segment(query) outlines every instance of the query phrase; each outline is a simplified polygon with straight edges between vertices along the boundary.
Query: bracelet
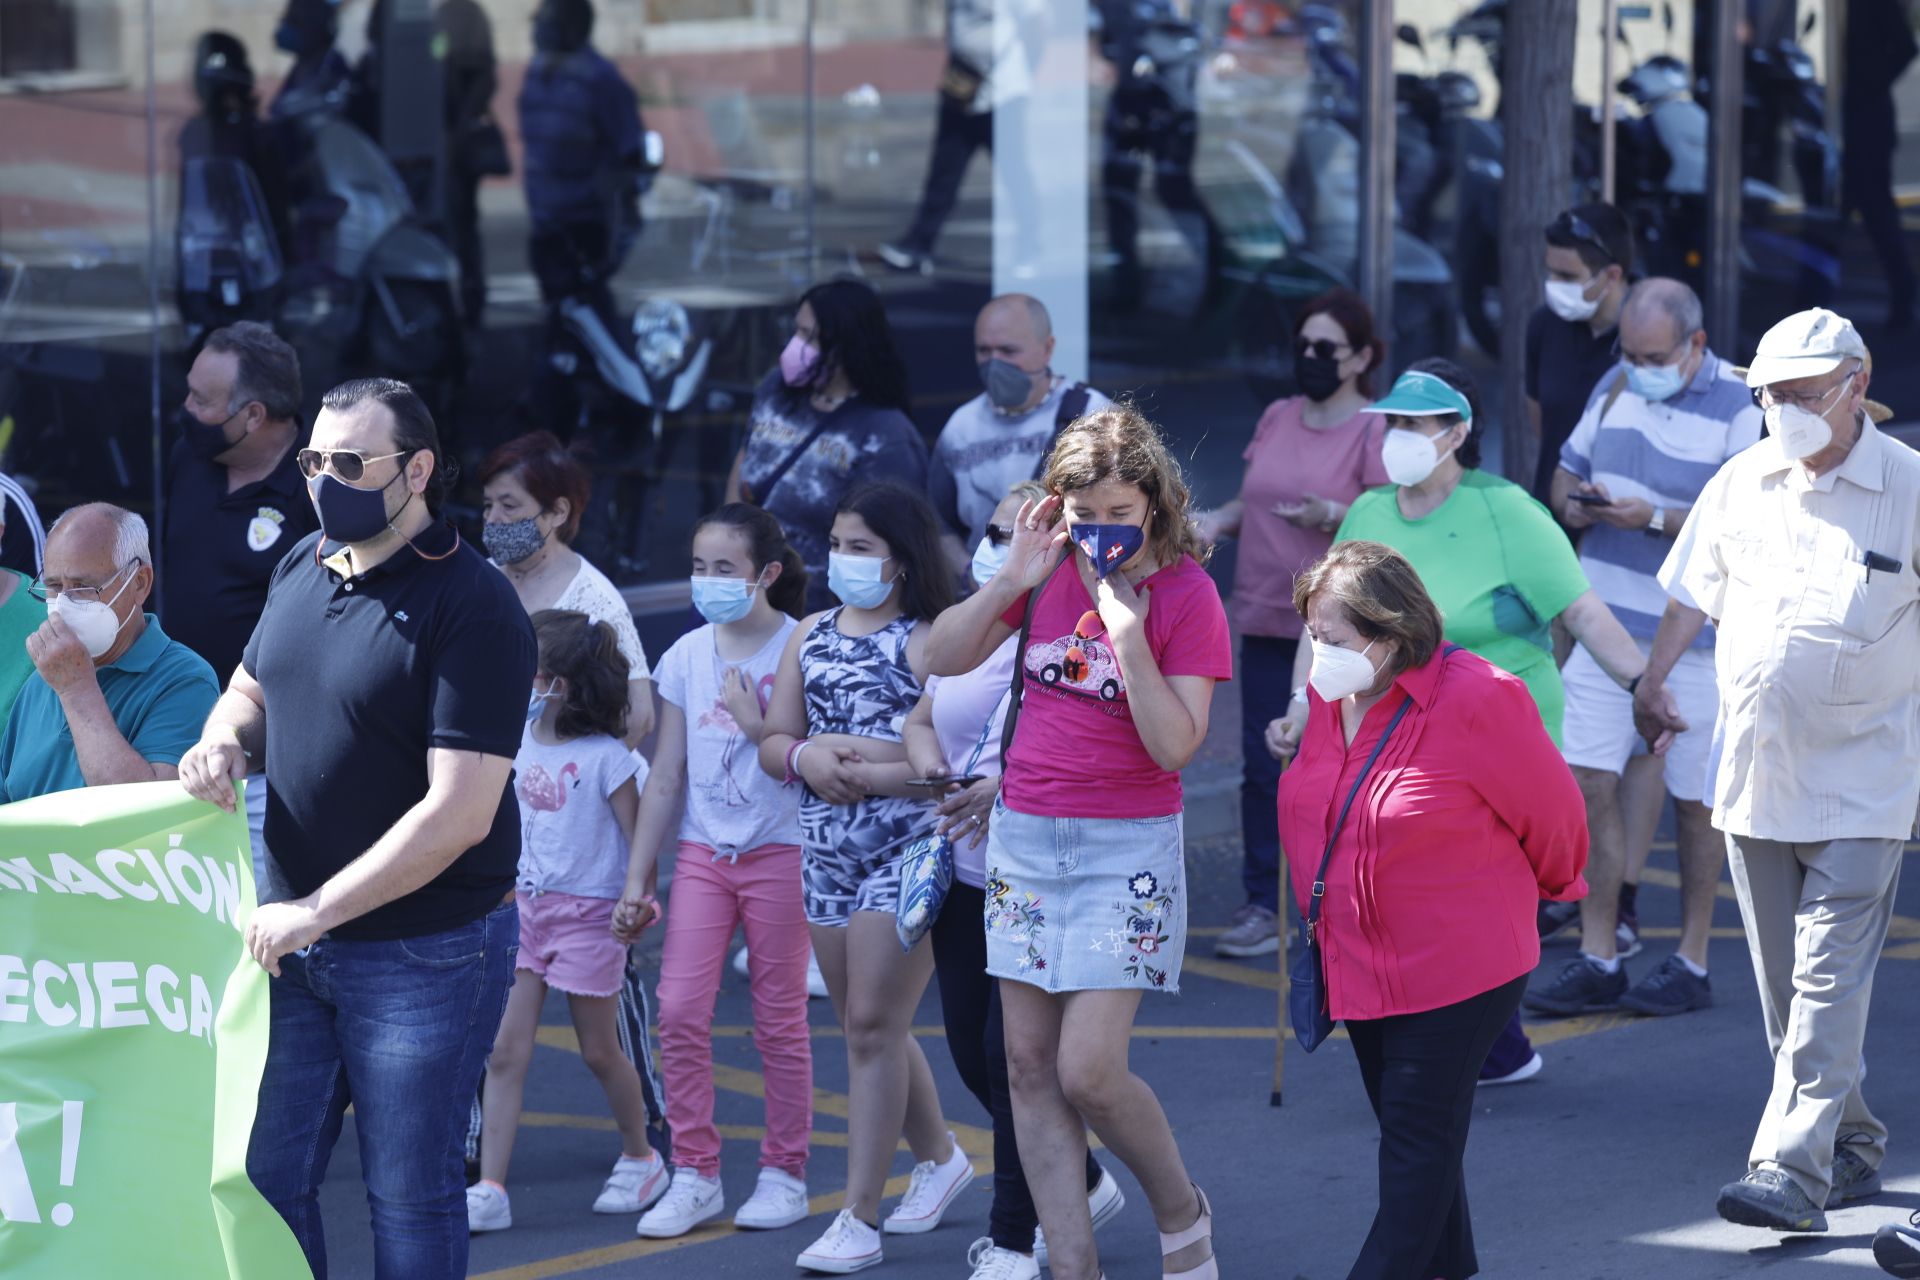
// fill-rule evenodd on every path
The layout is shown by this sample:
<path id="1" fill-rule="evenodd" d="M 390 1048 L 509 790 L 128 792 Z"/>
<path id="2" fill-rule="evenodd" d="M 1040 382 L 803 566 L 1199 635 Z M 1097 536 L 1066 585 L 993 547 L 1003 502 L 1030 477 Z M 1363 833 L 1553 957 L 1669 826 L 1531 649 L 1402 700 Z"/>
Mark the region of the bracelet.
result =
<path id="1" fill-rule="evenodd" d="M 798 740 L 790 747 L 785 759 L 785 774 L 784 783 L 789 785 L 802 780 L 796 770 L 797 761 L 802 752 L 811 744 L 811 739 L 803 738 Z"/>
<path id="2" fill-rule="evenodd" d="M 1307 693 L 1307 687 L 1304 685 L 1294 688 L 1290 702 L 1304 706 L 1309 704 Z"/>
<path id="3" fill-rule="evenodd" d="M 1643 672 L 1634 676 L 1624 687 L 1631 697 L 1635 693 L 1643 678 L 1645 673 Z"/>

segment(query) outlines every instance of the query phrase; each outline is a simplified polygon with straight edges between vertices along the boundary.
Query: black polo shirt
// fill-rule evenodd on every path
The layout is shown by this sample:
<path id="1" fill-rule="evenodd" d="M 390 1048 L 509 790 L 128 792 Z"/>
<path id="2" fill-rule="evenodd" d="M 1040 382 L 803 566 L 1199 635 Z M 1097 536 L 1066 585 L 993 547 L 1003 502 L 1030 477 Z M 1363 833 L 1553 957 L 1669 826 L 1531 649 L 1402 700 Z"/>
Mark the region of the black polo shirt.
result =
<path id="1" fill-rule="evenodd" d="M 415 542 L 432 560 L 407 547 L 361 576 L 346 578 L 315 559 L 323 541 L 317 532 L 295 545 L 274 572 L 264 612 L 245 650 L 244 667 L 263 689 L 266 709 L 266 765 L 273 778 L 266 815 L 265 840 L 295 897 L 309 894 L 378 841 L 428 791 L 427 754 L 436 747 L 514 758 L 520 745 L 537 657 L 531 622 L 504 576 L 446 523 L 436 523 Z M 481 917 L 512 890 L 520 850 L 518 806 L 510 783 L 503 788 L 490 833 L 427 885 L 332 931 L 339 938 L 380 940 L 444 932 Z"/>
<path id="2" fill-rule="evenodd" d="M 1525 394 L 1539 402 L 1541 411 L 1541 442 L 1533 488 L 1534 497 L 1548 504 L 1552 477 L 1558 465 L 1560 453 L 1599 382 L 1613 370 L 1618 360 L 1613 350 L 1618 336 L 1617 326 L 1596 335 L 1586 321 L 1566 321 L 1541 305 L 1531 316 L 1527 329 Z"/>
<path id="3" fill-rule="evenodd" d="M 291 447 L 268 477 L 228 493 L 228 469 L 196 457 L 181 444 L 176 444 L 169 461 L 170 488 L 161 548 L 163 620 L 167 633 L 207 660 L 224 688 L 238 665 L 267 598 L 268 582 L 283 556 L 319 526 Z"/>

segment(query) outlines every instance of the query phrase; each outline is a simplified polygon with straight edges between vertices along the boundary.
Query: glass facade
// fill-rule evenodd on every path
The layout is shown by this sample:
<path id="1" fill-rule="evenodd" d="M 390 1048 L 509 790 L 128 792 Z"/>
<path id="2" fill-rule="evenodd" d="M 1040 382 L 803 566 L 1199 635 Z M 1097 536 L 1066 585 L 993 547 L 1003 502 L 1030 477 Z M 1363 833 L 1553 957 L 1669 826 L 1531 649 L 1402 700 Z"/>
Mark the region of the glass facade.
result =
<path id="1" fill-rule="evenodd" d="M 689 522 L 721 499 L 755 385 L 775 364 L 803 288 L 848 273 L 880 289 L 911 375 L 913 418 L 928 439 L 980 387 L 971 336 L 975 313 L 994 292 L 1031 292 L 1053 313 L 1058 372 L 1139 401 L 1174 436 L 1207 504 L 1233 496 L 1242 448 L 1264 402 L 1291 389 L 1290 327 L 1300 301 L 1360 276 L 1359 196 L 1375 125 L 1361 109 L 1357 31 L 1385 16 L 1376 4 L 1296 5 L 1240 0 L 601 0 L 591 40 L 637 94 L 660 164 L 631 224 L 597 255 L 617 265 L 597 308 L 551 306 L 532 252 L 522 100 L 532 51 L 534 0 L 173 0 L 11 0 L 0 8 L 0 467 L 31 485 L 46 515 L 87 497 L 153 510 L 188 362 L 208 326 L 243 315 L 269 319 L 302 352 L 309 415 L 327 384 L 354 373 L 391 372 L 420 382 L 468 470 L 500 440 L 546 426 L 592 450 L 600 489 L 582 550 L 634 593 L 642 612 L 683 613 Z M 1795 303 L 1829 301 L 1877 336 L 1912 310 L 1904 197 L 1919 165 L 1920 91 L 1906 74 L 1912 35 L 1895 0 L 1748 0 L 1744 9 L 1742 337 L 1712 336 L 1731 354 Z M 1398 216 L 1380 265 L 1394 300 L 1389 363 L 1451 353 L 1486 373 L 1499 324 L 1497 261 L 1501 137 L 1515 110 L 1498 102 L 1503 3 L 1404 0 L 1390 11 L 1398 108 L 1390 178 Z M 1617 200 L 1633 207 L 1646 270 L 1704 272 L 1704 7 L 1620 5 Z M 1571 102 L 1577 196 L 1598 194 L 1602 46 L 1598 0 L 1581 0 Z M 478 493 L 464 485 L 462 518 L 477 520 Z"/>

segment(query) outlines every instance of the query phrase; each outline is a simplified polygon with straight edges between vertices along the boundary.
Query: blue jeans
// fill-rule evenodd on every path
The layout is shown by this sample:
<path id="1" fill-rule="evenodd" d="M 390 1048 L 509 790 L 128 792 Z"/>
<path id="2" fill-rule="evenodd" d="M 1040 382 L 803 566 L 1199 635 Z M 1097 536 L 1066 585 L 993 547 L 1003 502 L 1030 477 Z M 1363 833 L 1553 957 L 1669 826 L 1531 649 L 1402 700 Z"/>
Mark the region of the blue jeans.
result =
<path id="1" fill-rule="evenodd" d="M 1289 638 L 1243 635 L 1240 665 L 1235 674 L 1241 696 L 1243 769 L 1242 797 L 1243 851 L 1242 881 L 1247 901 L 1280 914 L 1279 845 L 1277 819 L 1277 789 L 1281 768 L 1265 746 L 1265 732 L 1270 721 L 1286 716 L 1291 699 L 1293 666 L 1298 641 Z"/>
<path id="2" fill-rule="evenodd" d="M 444 933 L 380 942 L 320 939 L 303 954 L 281 957 L 282 976 L 271 980 L 271 1039 L 248 1156 L 248 1176 L 291 1226 L 317 1280 L 326 1280 L 328 1265 L 317 1197 L 349 1102 L 355 1107 L 356 1131 L 371 1213 L 377 1280 L 458 1280 L 467 1273 L 468 1247 L 463 1151 L 469 1108 L 501 1020 L 518 950 L 518 913 L 510 900 L 481 919 Z"/>

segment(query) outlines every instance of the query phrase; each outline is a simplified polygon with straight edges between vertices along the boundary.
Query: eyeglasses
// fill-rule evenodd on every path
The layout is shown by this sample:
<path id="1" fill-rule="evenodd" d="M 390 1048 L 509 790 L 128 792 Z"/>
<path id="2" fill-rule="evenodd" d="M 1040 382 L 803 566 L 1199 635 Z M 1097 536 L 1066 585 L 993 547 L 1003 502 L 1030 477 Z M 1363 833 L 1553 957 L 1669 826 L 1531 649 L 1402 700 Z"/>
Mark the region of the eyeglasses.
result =
<path id="1" fill-rule="evenodd" d="M 1821 417 L 1834 403 L 1835 393 L 1840 392 L 1850 384 L 1857 370 L 1853 370 L 1835 386 L 1819 392 L 1814 391 L 1791 393 L 1779 392 L 1768 386 L 1753 389 L 1752 395 L 1754 403 L 1764 410 L 1779 405 L 1793 405 Z"/>
<path id="2" fill-rule="evenodd" d="M 1327 339 L 1316 339 L 1296 338 L 1294 345 L 1296 358 L 1310 356 L 1320 359 L 1332 359 L 1351 349 L 1348 344 L 1335 342 Z"/>
<path id="3" fill-rule="evenodd" d="M 1576 213 L 1568 211 L 1561 215 L 1559 231 L 1577 241 L 1589 245 L 1597 251 L 1611 264 L 1617 260 L 1613 251 L 1588 222 Z"/>
<path id="4" fill-rule="evenodd" d="M 1009 545 L 1015 532 L 1011 526 L 988 524 L 985 528 L 985 535 L 990 542 L 999 546 Z"/>
<path id="5" fill-rule="evenodd" d="M 59 586 L 50 586 L 43 582 L 37 581 L 29 584 L 27 590 L 33 598 L 43 603 L 63 596 L 79 602 L 99 602 L 103 591 L 130 569 L 135 569 L 144 562 L 136 557 L 117 570 L 104 582 L 97 586 L 74 584 Z"/>
<path id="6" fill-rule="evenodd" d="M 1676 345 L 1660 357 L 1640 355 L 1625 351 L 1617 337 L 1612 346 L 1612 356 L 1616 362 L 1623 361 L 1631 366 L 1643 368 L 1655 366 L 1667 366 L 1676 363 L 1675 357 L 1689 344 L 1696 331 L 1688 331 Z"/>
<path id="7" fill-rule="evenodd" d="M 370 457 L 354 450 L 319 450 L 308 448 L 299 450 L 295 458 L 303 474 L 310 479 L 329 469 L 340 479 L 349 483 L 361 480 L 369 463 L 405 456 L 414 451 L 406 450 Z"/>

